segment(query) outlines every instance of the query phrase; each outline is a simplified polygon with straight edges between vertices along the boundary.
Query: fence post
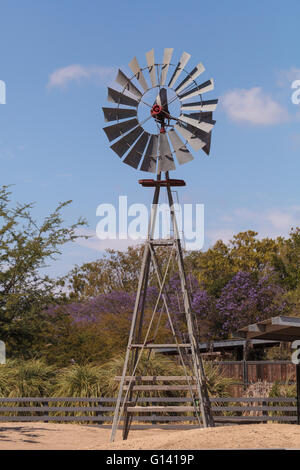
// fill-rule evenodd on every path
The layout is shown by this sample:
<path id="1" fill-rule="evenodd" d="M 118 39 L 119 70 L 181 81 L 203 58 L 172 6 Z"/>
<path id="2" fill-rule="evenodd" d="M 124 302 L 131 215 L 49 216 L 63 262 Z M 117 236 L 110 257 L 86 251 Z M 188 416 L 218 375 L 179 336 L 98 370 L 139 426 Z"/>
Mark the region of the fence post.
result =
<path id="1" fill-rule="evenodd" d="M 263 410 L 262 413 L 263 416 L 268 416 L 268 412 L 267 410 Z M 262 401 L 262 406 L 267 406 L 267 402 L 266 401 Z M 267 423 L 269 421 L 267 420 L 265 421 L 263 421 L 263 423 Z"/>
<path id="2" fill-rule="evenodd" d="M 244 389 L 246 389 L 248 385 L 248 365 L 247 361 L 248 355 L 249 345 L 249 341 L 245 340 L 243 348 L 243 381 Z"/>
<path id="3" fill-rule="evenodd" d="M 103 414 L 103 412 L 102 412 L 98 410 L 97 409 L 96 414 L 97 418 L 98 416 L 102 416 Z M 101 401 L 97 401 L 96 403 L 99 408 L 101 405 Z M 101 421 L 97 421 L 98 426 L 99 426 L 104 423 Z"/>
<path id="4" fill-rule="evenodd" d="M 49 408 L 49 401 L 45 402 L 43 402 L 43 406 L 45 406 Z M 49 410 L 45 411 L 44 415 L 47 416 L 49 416 L 49 411 L 47 411 Z M 48 420 L 43 421 L 46 423 L 48 423 Z"/>

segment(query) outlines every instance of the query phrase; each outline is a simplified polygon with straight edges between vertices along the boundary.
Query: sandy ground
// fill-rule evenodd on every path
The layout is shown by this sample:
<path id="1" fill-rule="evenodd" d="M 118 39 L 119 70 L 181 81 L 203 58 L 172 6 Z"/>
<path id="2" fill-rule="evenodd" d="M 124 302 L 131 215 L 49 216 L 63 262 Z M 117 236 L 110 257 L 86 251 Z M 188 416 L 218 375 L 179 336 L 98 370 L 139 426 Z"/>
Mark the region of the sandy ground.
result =
<path id="1" fill-rule="evenodd" d="M 74 424 L 38 423 L 0 423 L 0 450 L 20 449 L 37 450 L 69 449 L 73 450 L 80 449 L 85 450 L 102 449 L 111 450 L 124 449 L 137 450 L 142 449 L 169 450 L 173 449 L 182 450 L 211 449 L 282 448 L 295 448 L 300 449 L 300 426 L 288 424 L 260 424 L 225 426 L 216 428 L 173 431 L 164 429 L 131 430 L 127 441 L 122 441 L 120 431 L 114 443 L 109 443 L 110 430 L 106 429 Z"/>

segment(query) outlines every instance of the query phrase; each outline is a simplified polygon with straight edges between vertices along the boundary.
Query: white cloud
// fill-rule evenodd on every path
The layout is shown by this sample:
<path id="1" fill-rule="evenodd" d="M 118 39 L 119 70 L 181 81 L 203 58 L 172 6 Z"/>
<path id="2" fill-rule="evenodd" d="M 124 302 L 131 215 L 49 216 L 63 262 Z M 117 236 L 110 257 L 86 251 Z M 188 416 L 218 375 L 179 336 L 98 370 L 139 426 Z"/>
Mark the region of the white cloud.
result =
<path id="1" fill-rule="evenodd" d="M 108 83 L 113 80 L 115 73 L 114 67 L 96 66 L 85 66 L 78 64 L 73 64 L 62 68 L 57 69 L 51 73 L 47 86 L 51 88 L 57 87 L 62 88 L 72 81 L 93 80 L 102 85 Z"/>
<path id="2" fill-rule="evenodd" d="M 224 214 L 219 219 L 219 228 L 217 229 L 207 230 L 205 236 L 209 246 L 213 245 L 216 241 L 221 239 L 226 243 L 232 238 L 234 234 L 251 229 L 258 232 L 258 238 L 276 238 L 280 236 L 284 237 L 288 237 L 292 227 L 300 226 L 300 206 L 292 206 L 284 208 L 272 208 L 261 211 L 254 211 L 244 208 L 240 208 L 236 209 L 230 214 L 224 218 Z M 226 218 L 228 221 L 226 224 Z"/>
<path id="3" fill-rule="evenodd" d="M 129 246 L 135 246 L 140 244 L 144 242 L 143 240 L 133 240 L 128 238 L 124 239 L 115 238 L 117 239 L 110 238 L 102 240 L 97 237 L 96 232 L 92 230 L 82 229 L 77 229 L 76 234 L 82 236 L 88 236 L 88 239 L 82 238 L 77 239 L 76 242 L 79 245 L 96 251 L 101 252 L 107 249 L 112 249 L 122 251 L 126 251 Z M 119 236 L 117 233 L 117 237 Z"/>
<path id="4" fill-rule="evenodd" d="M 207 241 L 206 245 L 211 246 L 215 244 L 218 240 L 222 240 L 225 244 L 229 242 L 233 237 L 234 234 L 236 233 L 234 229 L 228 228 L 230 229 L 223 228 L 219 228 L 221 229 L 214 229 L 208 230 L 205 234 L 205 242 Z"/>
<path id="5" fill-rule="evenodd" d="M 287 110 L 274 100 L 259 87 L 255 87 L 250 89 L 238 89 L 228 92 L 223 96 L 222 101 L 223 107 L 230 118 L 235 121 L 248 123 L 256 125 L 271 125 L 286 121 L 288 118 L 288 114 Z"/>

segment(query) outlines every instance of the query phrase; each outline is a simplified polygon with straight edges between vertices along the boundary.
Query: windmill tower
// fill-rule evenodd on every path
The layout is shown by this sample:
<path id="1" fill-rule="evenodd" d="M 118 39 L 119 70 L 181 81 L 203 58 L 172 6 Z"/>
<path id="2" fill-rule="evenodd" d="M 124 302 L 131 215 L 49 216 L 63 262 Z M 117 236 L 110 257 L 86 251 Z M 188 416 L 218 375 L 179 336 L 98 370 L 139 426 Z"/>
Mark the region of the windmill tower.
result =
<path id="1" fill-rule="evenodd" d="M 106 122 L 117 121 L 104 129 L 114 151 L 124 162 L 135 169 L 156 174 L 155 179 L 143 179 L 138 182 L 144 187 L 154 188 L 152 210 L 148 228 L 148 236 L 145 245 L 128 342 L 115 410 L 110 441 L 114 441 L 119 424 L 123 418 L 123 439 L 127 438 L 134 413 L 175 411 L 173 407 L 137 406 L 139 393 L 146 390 L 184 390 L 190 393 L 192 407 L 178 407 L 178 411 L 188 411 L 193 410 L 200 426 L 214 426 L 208 394 L 205 374 L 196 336 L 195 318 L 191 306 L 191 301 L 184 264 L 181 242 L 175 210 L 172 187 L 186 186 L 184 181 L 170 178 L 169 172 L 175 170 L 175 159 L 181 165 L 194 159 L 190 149 L 197 151 L 201 149 L 208 155 L 210 151 L 211 133 L 215 123 L 212 117 L 213 112 L 216 108 L 218 100 L 203 100 L 201 95 L 214 89 L 213 79 L 198 84 L 196 80 L 204 71 L 204 67 L 201 62 L 189 72 L 185 68 L 191 56 L 185 51 L 176 65 L 171 62 L 174 49 L 165 48 L 162 63 L 156 63 L 153 49 L 146 54 L 147 67 L 141 68 L 136 57 L 128 64 L 134 75 L 129 78 L 120 69 L 116 78 L 119 90 L 108 88 L 108 99 L 116 107 L 103 107 Z M 171 346 L 177 349 L 180 362 L 186 374 L 180 377 L 159 377 L 137 376 L 138 367 L 145 352 L 150 356 L 156 349 Z M 183 342 L 175 326 L 170 305 L 166 279 L 171 265 L 171 260 L 175 261 L 180 281 L 180 290 L 187 333 L 187 340 Z M 162 190 L 166 191 L 172 231 L 170 237 L 162 239 L 155 238 L 155 233 L 159 200 Z M 150 269 L 156 277 L 158 288 L 158 294 L 150 320 L 145 318 L 145 310 Z M 162 312 L 166 315 L 172 337 L 172 344 L 157 344 L 156 339 L 159 330 Z M 163 246 L 168 250 L 165 270 L 160 266 L 157 249 Z M 181 381 L 183 385 L 154 385 L 154 379 L 163 382 Z M 146 82 L 145 73 L 151 85 Z M 178 84 L 179 77 L 183 78 Z"/>

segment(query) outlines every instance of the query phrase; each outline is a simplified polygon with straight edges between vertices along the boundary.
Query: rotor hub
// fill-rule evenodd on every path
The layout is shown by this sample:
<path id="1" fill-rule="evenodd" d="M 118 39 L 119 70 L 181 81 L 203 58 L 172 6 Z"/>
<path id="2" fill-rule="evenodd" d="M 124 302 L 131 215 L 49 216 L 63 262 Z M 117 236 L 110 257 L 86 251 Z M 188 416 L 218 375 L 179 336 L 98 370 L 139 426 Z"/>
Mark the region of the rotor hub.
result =
<path id="1" fill-rule="evenodd" d="M 152 107 L 150 112 L 152 117 L 154 118 L 156 122 L 160 124 L 160 133 L 164 133 L 166 132 L 165 125 L 166 115 L 164 111 L 164 106 L 158 105 L 160 104 L 155 103 Z"/>
<path id="2" fill-rule="evenodd" d="M 151 109 L 151 116 L 153 117 L 157 117 L 162 114 L 163 110 L 162 106 L 158 105 L 159 104 L 154 104 Z"/>

